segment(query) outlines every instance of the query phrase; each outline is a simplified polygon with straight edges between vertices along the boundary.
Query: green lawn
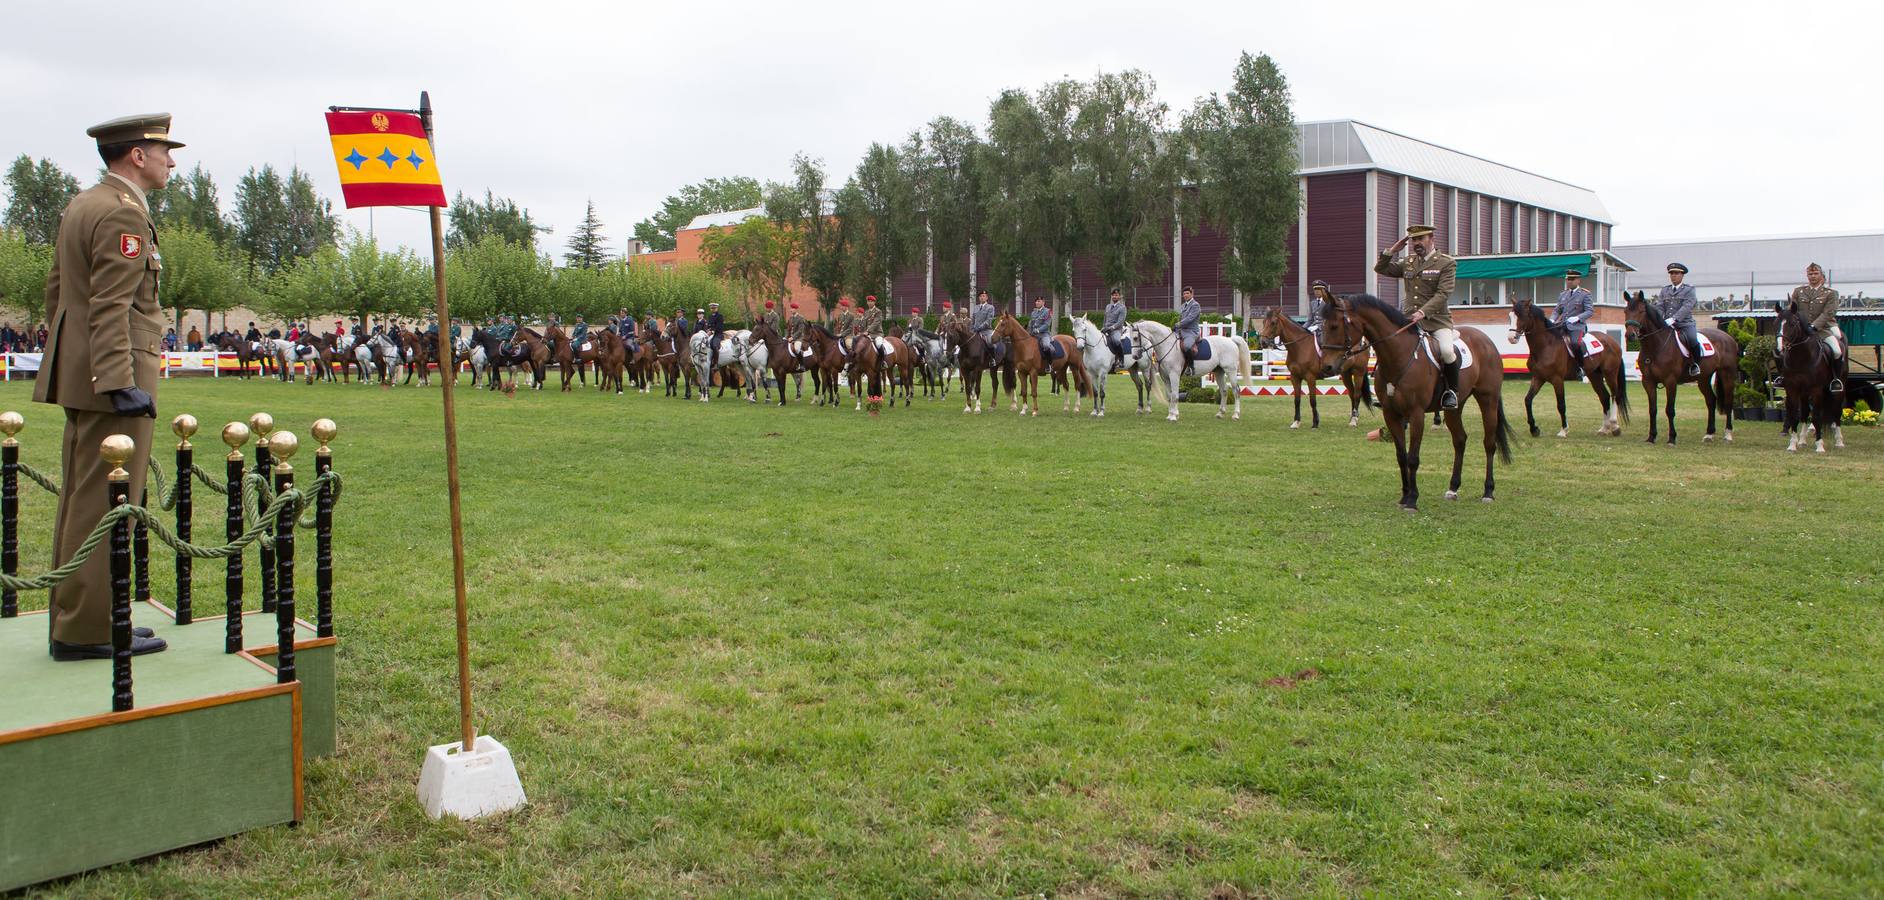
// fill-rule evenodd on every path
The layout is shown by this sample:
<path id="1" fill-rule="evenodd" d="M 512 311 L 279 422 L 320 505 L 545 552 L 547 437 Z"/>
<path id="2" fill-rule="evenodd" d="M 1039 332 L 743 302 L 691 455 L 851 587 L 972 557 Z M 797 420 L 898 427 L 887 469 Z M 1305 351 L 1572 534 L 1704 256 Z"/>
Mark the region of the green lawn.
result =
<path id="1" fill-rule="evenodd" d="M 1884 891 L 1884 631 L 1877 570 L 1884 443 L 1876 429 L 1848 430 L 1845 452 L 1787 455 L 1774 424 L 1746 424 L 1734 445 L 1702 444 L 1698 394 L 1684 389 L 1680 447 L 1646 446 L 1642 399 L 1623 439 L 1597 438 L 1594 399 L 1575 387 L 1571 438 L 1541 438 L 1520 437 L 1493 504 L 1444 501 L 1445 442 L 1427 443 L 1420 514 L 1401 513 L 1391 445 L 1364 442 L 1333 399 L 1321 430 L 1287 431 L 1288 400 L 1248 401 L 1240 423 L 1188 405 L 1180 423 L 1131 415 L 1130 386 L 1116 383 L 1111 417 L 962 415 L 954 400 L 865 414 L 639 396 L 459 394 L 478 724 L 513 750 L 531 803 L 526 811 L 478 824 L 428 822 L 413 798 L 423 748 L 456 736 L 452 616 L 438 391 L 223 381 L 168 381 L 158 399 L 163 418 L 192 411 L 209 430 L 260 409 L 302 434 L 318 415 L 338 419 L 337 466 L 347 478 L 337 550 L 341 755 L 309 767 L 307 821 L 54 884 L 71 895 L 1019 895 L 1876 895 Z M 10 383 L 0 404 L 26 414 L 25 459 L 56 469 L 59 415 Z M 32 573 L 47 566 L 52 500 L 31 488 L 23 559 Z M 1464 478 L 1471 497 L 1483 472 L 1474 430 Z M 1511 382 L 1506 407 L 1522 435 L 1522 383 Z M 198 590 L 219 598 L 220 575 L 208 570 Z"/>

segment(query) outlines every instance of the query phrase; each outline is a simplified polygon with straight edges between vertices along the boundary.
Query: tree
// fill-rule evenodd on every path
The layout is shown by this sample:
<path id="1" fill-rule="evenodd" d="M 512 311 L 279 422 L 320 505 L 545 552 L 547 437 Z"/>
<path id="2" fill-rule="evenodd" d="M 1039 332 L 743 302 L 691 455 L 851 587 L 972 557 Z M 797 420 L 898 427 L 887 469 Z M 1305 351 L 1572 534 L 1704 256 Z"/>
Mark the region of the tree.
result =
<path id="1" fill-rule="evenodd" d="M 267 164 L 258 170 L 252 168 L 237 184 L 234 231 L 235 246 L 244 254 L 251 278 L 270 276 L 290 268 L 298 261 L 312 256 L 318 249 L 335 245 L 338 234 L 338 223 L 332 212 L 331 202 L 317 195 L 310 178 L 297 167 L 292 169 L 285 180 Z"/>
<path id="2" fill-rule="evenodd" d="M 253 302 L 253 289 L 245 278 L 241 261 L 206 232 L 183 225 L 161 231 L 163 270 L 158 301 L 177 311 L 179 327 L 183 328 L 185 310 L 201 310 L 206 313 L 235 308 Z"/>
<path id="3" fill-rule="evenodd" d="M 9 226 L 0 229 L 0 308 L 16 311 L 32 321 L 43 320 L 46 284 L 53 261 L 53 250 L 51 244 L 28 241 L 22 229 Z"/>
<path id="4" fill-rule="evenodd" d="M 743 301 L 748 322 L 754 318 L 755 300 L 784 295 L 782 290 L 795 249 L 795 233 L 760 216 L 754 216 L 735 226 L 710 229 L 702 238 L 701 252 L 707 271 L 733 289 Z"/>
<path id="5" fill-rule="evenodd" d="M 774 223 L 794 231 L 799 252 L 799 277 L 801 282 L 817 292 L 820 303 L 827 312 L 834 307 L 841 294 L 845 277 L 847 237 L 840 223 L 835 218 L 824 187 L 824 172 L 822 162 L 799 153 L 793 159 L 794 179 L 791 183 L 772 185 L 766 197 L 766 214 Z"/>
<path id="6" fill-rule="evenodd" d="M 1080 221 L 1067 197 L 1071 196 L 1076 161 L 1073 125 L 1082 91 L 1078 82 L 1063 80 L 1048 84 L 1032 96 L 1017 90 L 1004 91 L 991 106 L 984 201 L 987 211 L 993 265 L 988 286 L 996 297 L 1012 296 L 1012 281 L 1024 270 L 1033 271 L 1056 300 L 1070 291 L 1070 263 L 1086 245 Z"/>
<path id="7" fill-rule="evenodd" d="M 1278 287 L 1289 263 L 1288 230 L 1298 221 L 1301 202 L 1296 171 L 1298 161 L 1297 136 L 1286 79 L 1269 56 L 1243 53 L 1236 68 L 1233 88 L 1225 99 L 1213 94 L 1201 100 L 1183 122 L 1183 138 L 1191 153 L 1191 180 L 1197 185 L 1200 214 L 1229 238 L 1222 266 L 1228 282 L 1247 295 L 1261 293 Z"/>
<path id="8" fill-rule="evenodd" d="M 655 252 L 676 249 L 676 232 L 700 215 L 735 211 L 759 207 L 765 202 L 761 185 L 756 179 L 744 176 L 710 178 L 700 183 L 687 185 L 665 199 L 659 213 L 634 225 L 634 236 Z"/>
<path id="9" fill-rule="evenodd" d="M 893 277 L 920 261 L 925 242 L 915 171 L 923 165 L 920 139 L 914 136 L 902 150 L 872 143 L 849 183 L 837 194 L 835 211 L 849 238 L 845 285 L 855 295 L 882 293 L 888 302 Z"/>
<path id="10" fill-rule="evenodd" d="M 382 251 L 371 238 L 355 230 L 343 246 L 325 246 L 273 280 L 261 304 L 270 312 L 288 320 L 306 320 L 331 314 L 342 314 L 364 318 L 387 315 L 419 316 L 433 304 L 431 266 L 408 250 Z"/>
<path id="11" fill-rule="evenodd" d="M 579 268 L 598 268 L 604 265 L 613 257 L 608 248 L 608 240 L 602 233 L 602 225 L 596 213 L 593 201 L 589 201 L 584 219 L 568 242 L 564 258 L 569 266 Z"/>
<path id="12" fill-rule="evenodd" d="M 476 243 L 486 235 L 495 235 L 505 242 L 515 244 L 533 252 L 536 245 L 536 235 L 549 233 L 551 228 L 534 222 L 527 211 L 508 198 L 497 198 L 487 189 L 484 202 L 467 197 L 461 192 L 455 196 L 448 211 L 449 227 L 446 242 L 447 249 L 457 249 Z"/>
<path id="13" fill-rule="evenodd" d="M 930 243 L 936 251 L 936 274 L 946 296 L 959 299 L 971 297 L 975 289 L 969 276 L 967 254 L 973 253 L 984 236 L 980 156 L 986 151 L 973 126 L 948 117 L 939 117 L 927 125 L 928 166 L 925 194 Z"/>
<path id="14" fill-rule="evenodd" d="M 174 177 L 166 188 L 150 193 L 152 218 L 158 224 L 167 255 L 171 231 L 178 228 L 192 229 L 206 235 L 217 244 L 227 243 L 231 230 L 220 209 L 217 188 L 212 177 L 198 164 L 187 174 Z"/>
<path id="15" fill-rule="evenodd" d="M 59 220 L 67 204 L 81 190 L 77 180 L 50 160 L 41 160 L 36 164 L 25 154 L 12 161 L 5 178 L 9 199 L 2 222 L 6 227 L 18 230 L 25 242 L 50 246 L 56 239 Z"/>
<path id="16" fill-rule="evenodd" d="M 495 234 L 487 234 L 477 240 L 449 252 L 447 270 L 448 286 L 455 314 L 468 319 L 483 319 L 502 314 L 537 314 L 549 307 L 549 290 L 552 266 L 549 258 Z"/>
<path id="17" fill-rule="evenodd" d="M 1165 150 L 1168 106 L 1156 98 L 1155 82 L 1142 72 L 1130 71 L 1117 74 L 1102 73 L 1082 87 L 1072 135 L 1077 164 L 1070 173 L 1070 199 L 1079 219 L 1078 232 L 1084 250 L 1097 257 L 1101 276 L 1109 287 L 1131 284 L 1146 269 L 1161 270 L 1168 262 L 1164 235 L 1173 218 L 1173 199 L 1179 186 L 1177 157 Z"/>

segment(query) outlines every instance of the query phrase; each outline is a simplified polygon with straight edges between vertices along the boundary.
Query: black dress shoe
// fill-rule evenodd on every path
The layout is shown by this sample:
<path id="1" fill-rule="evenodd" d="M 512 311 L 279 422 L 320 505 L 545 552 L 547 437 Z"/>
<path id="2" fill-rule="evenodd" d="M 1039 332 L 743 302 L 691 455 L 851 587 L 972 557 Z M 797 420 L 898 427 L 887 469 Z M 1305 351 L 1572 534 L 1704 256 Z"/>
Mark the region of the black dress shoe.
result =
<path id="1" fill-rule="evenodd" d="M 54 640 L 50 642 L 50 654 L 55 661 L 68 661 L 92 659 L 110 659 L 114 653 L 111 643 L 95 644 L 72 644 Z M 160 652 L 167 648 L 167 642 L 160 638 L 133 636 L 131 651 L 133 656 Z"/>
<path id="2" fill-rule="evenodd" d="M 134 638 L 149 638 L 154 637 L 154 631 L 150 628 L 138 626 L 140 627 L 133 627 L 132 631 Z"/>

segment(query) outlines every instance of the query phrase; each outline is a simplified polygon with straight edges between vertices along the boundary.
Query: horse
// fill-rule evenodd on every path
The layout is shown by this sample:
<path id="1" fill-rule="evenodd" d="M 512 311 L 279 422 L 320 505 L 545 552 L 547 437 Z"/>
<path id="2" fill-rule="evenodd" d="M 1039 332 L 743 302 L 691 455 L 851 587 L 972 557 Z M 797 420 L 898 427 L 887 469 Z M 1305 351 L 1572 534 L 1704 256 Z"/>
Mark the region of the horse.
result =
<path id="1" fill-rule="evenodd" d="M 1073 339 L 1082 360 L 1085 380 L 1093 396 L 1092 416 L 1102 418 L 1105 414 L 1106 384 L 1108 375 L 1115 361 L 1115 357 L 1103 334 L 1095 324 L 1083 316 L 1076 316 L 1071 319 L 1074 334 Z"/>
<path id="2" fill-rule="evenodd" d="M 532 375 L 532 390 L 540 391 L 547 380 L 546 371 L 550 358 L 550 348 L 544 336 L 529 328 L 519 328 L 512 342 L 512 348 L 509 357 L 499 361 L 512 370 L 511 386 L 514 391 L 517 367 L 527 367 Z"/>
<path id="3" fill-rule="evenodd" d="M 828 404 L 834 408 L 838 402 L 837 381 L 847 362 L 847 358 L 843 353 L 840 339 L 821 324 L 812 323 L 807 330 L 813 353 L 811 370 L 813 377 L 816 406 Z"/>
<path id="4" fill-rule="evenodd" d="M 909 407 L 914 394 L 914 374 L 919 365 L 916 351 L 902 337 L 888 336 L 881 339 L 889 348 L 887 354 L 881 355 L 879 369 L 888 374 L 889 395 L 885 400 L 893 404 L 899 380 L 902 385 L 904 405 Z"/>
<path id="5" fill-rule="evenodd" d="M 947 348 L 941 334 L 918 330 L 903 334 L 902 339 L 916 354 L 918 368 L 923 377 L 923 396 L 946 398 L 948 391 L 947 364 Z"/>
<path id="6" fill-rule="evenodd" d="M 1050 363 L 1043 357 L 1039 341 L 1010 313 L 1003 312 L 997 320 L 994 331 L 995 335 L 1008 341 L 1019 390 L 1010 394 L 1010 411 L 1018 409 L 1021 415 L 1039 415 L 1038 379 L 1050 371 Z M 1069 357 L 1074 351 L 1069 342 L 1061 345 L 1065 351 L 1062 358 Z"/>
<path id="7" fill-rule="evenodd" d="M 617 395 L 624 394 L 624 373 L 627 359 L 626 344 L 614 329 L 604 329 L 591 339 L 593 343 L 592 352 L 596 368 L 598 390 L 605 391 L 611 383 Z"/>
<path id="8" fill-rule="evenodd" d="M 1218 419 L 1230 410 L 1232 419 L 1240 419 L 1241 383 L 1252 378 L 1247 340 L 1239 336 L 1200 335 L 1198 341 L 1207 343 L 1211 351 L 1211 357 L 1200 364 L 1186 365 L 1179 336 L 1173 329 L 1152 320 L 1140 320 L 1130 324 L 1136 342 L 1152 359 L 1154 366 L 1153 387 L 1168 404 L 1167 421 L 1176 421 L 1179 416 L 1179 384 L 1181 375 L 1187 373 L 1203 377 L 1215 374 L 1218 384 Z M 1227 406 L 1226 400 L 1234 400 L 1233 410 Z"/>
<path id="9" fill-rule="evenodd" d="M 1698 329 L 1715 346 L 1715 355 L 1701 358 L 1699 376 L 1691 379 L 1686 373 L 1688 362 L 1677 331 L 1650 307 L 1642 291 L 1626 296 L 1627 327 L 1632 335 L 1638 338 L 1640 347 L 1637 363 L 1647 395 L 1650 413 L 1648 443 L 1655 443 L 1658 437 L 1655 410 L 1658 386 L 1667 384 L 1666 415 L 1668 427 L 1668 445 L 1676 442 L 1675 414 L 1676 388 L 1682 382 L 1694 380 L 1706 403 L 1709 422 L 1702 442 L 1711 442 L 1715 436 L 1717 407 L 1725 416 L 1725 441 L 1732 442 L 1734 421 L 1731 404 L 1737 379 L 1740 347 L 1734 338 L 1717 329 Z"/>
<path id="10" fill-rule="evenodd" d="M 367 384 L 369 371 L 373 372 L 379 384 L 390 385 L 397 377 L 402 353 L 397 342 L 385 332 L 378 332 L 356 345 L 354 349 L 355 357 L 361 369 L 360 383 Z"/>
<path id="11" fill-rule="evenodd" d="M 1567 346 L 1568 338 L 1562 325 L 1553 325 L 1543 311 L 1527 298 L 1515 298 L 1510 316 L 1512 325 L 1508 339 L 1512 344 L 1522 338 L 1529 348 L 1527 367 L 1531 375 L 1531 383 L 1524 400 L 1530 436 L 1541 435 L 1533 414 L 1533 399 L 1547 381 L 1555 392 L 1560 421 L 1559 439 L 1568 436 L 1568 428 L 1563 383 L 1568 378 L 1587 376 L 1604 410 L 1603 424 L 1595 432 L 1599 435 L 1620 435 L 1619 415 L 1625 421 L 1629 414 L 1624 381 L 1622 347 L 1613 336 L 1603 333 L 1591 334 L 1603 346 L 1601 352 L 1587 354 L 1581 366 L 1577 365 Z"/>
<path id="12" fill-rule="evenodd" d="M 245 379 L 251 377 L 250 367 L 258 361 L 261 355 L 259 346 L 233 334 L 224 334 L 216 341 L 215 346 L 219 352 L 230 352 L 236 355 L 238 362 L 238 377 Z"/>
<path id="13" fill-rule="evenodd" d="M 770 385 L 767 380 L 767 369 L 771 374 L 771 380 L 777 383 L 780 395 L 778 405 L 786 406 L 785 376 L 798 371 L 798 359 L 790 350 L 788 343 L 763 319 L 750 332 L 747 353 L 744 360 L 748 400 L 757 403 L 755 384 L 766 391 L 766 400 L 770 401 Z"/>
<path id="14" fill-rule="evenodd" d="M 274 365 L 274 376 L 283 383 L 293 380 L 293 362 L 300 357 L 296 342 L 289 341 L 283 338 L 265 338 L 262 343 L 266 359 L 271 360 Z"/>
<path id="15" fill-rule="evenodd" d="M 475 327 L 461 340 L 459 351 L 470 364 L 473 388 L 482 382 L 489 391 L 499 388 L 500 342 L 481 328 Z"/>
<path id="16" fill-rule="evenodd" d="M 1394 442 L 1402 486 L 1400 507 L 1410 512 L 1417 510 L 1419 454 L 1427 413 L 1440 408 L 1441 380 L 1439 365 L 1429 336 L 1418 331 L 1416 324 L 1394 306 L 1362 293 L 1323 301 L 1323 322 L 1338 318 L 1344 323 L 1343 335 L 1350 338 L 1357 330 L 1373 345 L 1379 361 L 1377 371 L 1383 385 L 1379 406 Z M 1494 456 L 1509 464 L 1512 432 L 1502 404 L 1503 367 L 1501 357 L 1489 338 L 1476 328 L 1459 329 L 1460 340 L 1474 363 L 1460 370 L 1458 390 L 1462 402 L 1467 396 L 1477 401 L 1481 415 L 1486 464 L 1482 503 L 1494 500 Z M 1466 439 L 1461 407 L 1442 411 L 1452 438 L 1454 457 L 1451 479 L 1445 497 L 1450 500 L 1458 498 Z M 1351 355 L 1352 346 L 1342 348 Z"/>
<path id="17" fill-rule="evenodd" d="M 406 367 L 404 382 L 409 384 L 416 372 L 421 386 L 430 386 L 430 368 L 436 356 L 436 334 L 407 330 L 400 332 L 401 351 Z"/>
<path id="18" fill-rule="evenodd" d="M 1334 366 L 1335 360 L 1325 353 L 1315 333 L 1297 323 L 1278 307 L 1267 309 L 1263 317 L 1259 335 L 1266 345 L 1278 345 L 1283 349 L 1294 402 L 1294 416 L 1289 429 L 1300 429 L 1301 407 L 1305 384 L 1311 413 L 1311 429 L 1318 429 L 1319 423 L 1317 381 Z M 1358 422 L 1358 411 L 1351 418 L 1351 425 Z M 1364 356 L 1361 365 L 1365 366 Z"/>
<path id="19" fill-rule="evenodd" d="M 694 370 L 682 360 L 683 348 L 687 348 L 692 332 L 683 330 L 677 319 L 666 323 L 663 328 L 663 336 L 667 342 L 660 361 L 666 375 L 666 396 L 676 396 L 684 387 L 684 399 L 690 399 L 695 382 Z"/>
<path id="20" fill-rule="evenodd" d="M 1368 370 L 1371 350 L 1365 337 L 1348 322 L 1323 320 L 1320 340 L 1324 360 L 1332 367 L 1323 371 L 1323 377 L 1340 376 L 1350 401 L 1350 427 L 1357 427 L 1359 423 L 1359 412 L 1362 406 L 1373 409 L 1376 405 L 1371 386 L 1372 379 Z"/>
<path id="21" fill-rule="evenodd" d="M 883 397 L 883 356 L 874 337 L 855 332 L 851 344 L 851 354 L 847 362 L 846 375 L 852 397 L 856 402 L 856 409 L 861 410 L 865 397 Z"/>
<path id="22" fill-rule="evenodd" d="M 1776 310 L 1779 327 L 1779 369 L 1786 396 L 1782 433 L 1789 437 L 1788 452 L 1796 452 L 1805 439 L 1803 428 L 1806 416 L 1810 414 L 1815 435 L 1815 453 L 1826 453 L 1824 438 L 1828 429 L 1833 433 L 1835 449 L 1844 449 L 1840 420 L 1844 401 L 1841 395 L 1830 390 L 1830 383 L 1839 377 L 1839 362 L 1825 342 L 1815 337 L 1809 321 L 1794 302 L 1790 302 Z"/>
<path id="23" fill-rule="evenodd" d="M 637 345 L 635 353 L 627 364 L 628 373 L 641 393 L 651 393 L 652 386 L 661 370 L 659 359 L 662 338 L 659 330 L 637 326 Z"/>
<path id="24" fill-rule="evenodd" d="M 983 373 L 987 371 L 992 381 L 999 377 L 992 344 L 978 334 L 971 331 L 966 322 L 958 321 L 947 327 L 947 337 L 956 350 L 957 365 L 961 376 L 965 413 L 982 413 L 981 382 Z"/>
<path id="25" fill-rule="evenodd" d="M 737 332 L 722 336 L 723 345 L 717 365 L 713 363 L 710 332 L 701 331 L 695 333 L 689 340 L 690 371 L 694 373 L 700 387 L 701 402 L 707 402 L 715 373 L 735 374 L 744 353 L 744 343 Z M 728 380 L 722 375 L 722 394 Z"/>
<path id="26" fill-rule="evenodd" d="M 550 350 L 550 359 L 557 364 L 560 375 L 562 392 L 572 392 L 572 383 L 576 375 L 576 352 L 573 342 L 559 324 L 549 324 L 544 331 L 544 340 Z M 582 380 L 586 386 L 586 375 Z"/>

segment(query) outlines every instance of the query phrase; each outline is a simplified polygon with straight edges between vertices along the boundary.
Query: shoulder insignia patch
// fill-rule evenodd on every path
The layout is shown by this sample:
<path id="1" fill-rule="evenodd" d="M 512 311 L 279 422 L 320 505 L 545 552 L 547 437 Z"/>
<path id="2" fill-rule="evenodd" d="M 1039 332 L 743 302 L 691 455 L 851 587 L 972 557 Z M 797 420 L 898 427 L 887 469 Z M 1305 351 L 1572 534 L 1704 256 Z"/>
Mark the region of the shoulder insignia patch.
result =
<path id="1" fill-rule="evenodd" d="M 143 238 L 137 235 L 128 234 L 121 234 L 120 241 L 120 251 L 123 257 L 130 259 L 136 259 L 141 255 L 143 247 Z"/>

